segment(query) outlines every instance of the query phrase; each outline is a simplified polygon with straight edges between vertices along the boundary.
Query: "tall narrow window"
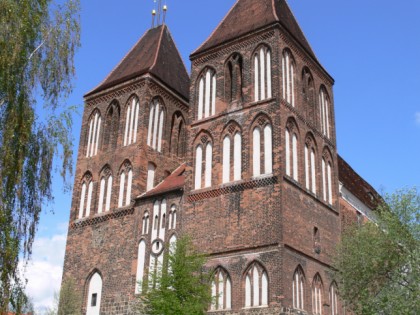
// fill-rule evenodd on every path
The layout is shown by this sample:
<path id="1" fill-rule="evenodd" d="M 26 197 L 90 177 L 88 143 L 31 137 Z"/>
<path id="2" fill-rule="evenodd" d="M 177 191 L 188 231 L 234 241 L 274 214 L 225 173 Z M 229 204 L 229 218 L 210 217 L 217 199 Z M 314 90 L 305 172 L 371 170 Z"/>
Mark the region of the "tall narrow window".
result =
<path id="1" fill-rule="evenodd" d="M 320 277 L 318 273 L 314 279 L 312 287 L 312 300 L 313 314 L 316 315 L 322 315 L 322 282 Z"/>
<path id="2" fill-rule="evenodd" d="M 100 310 L 102 293 L 102 280 L 101 276 L 97 273 L 95 273 L 91 278 L 89 284 L 88 294 L 88 298 L 86 310 L 86 315 L 98 315 L 100 314 Z"/>
<path id="3" fill-rule="evenodd" d="M 229 59 L 226 64 L 225 73 L 225 95 L 226 101 L 230 103 L 237 102 L 242 100 L 242 57 L 238 53 L 234 53 Z"/>
<path id="4" fill-rule="evenodd" d="M 124 146 L 126 146 L 136 142 L 137 138 L 138 123 L 139 113 L 139 102 L 137 98 L 133 97 L 129 102 L 127 106 L 126 113 L 126 118 L 124 138 Z"/>
<path id="5" fill-rule="evenodd" d="M 265 270 L 262 266 L 257 263 L 253 263 L 246 274 L 245 281 L 245 307 L 253 307 L 264 306 L 268 305 L 268 279 L 267 274 Z"/>
<path id="6" fill-rule="evenodd" d="M 109 150 L 116 148 L 119 131 L 120 115 L 120 108 L 118 103 L 115 100 L 109 107 L 107 111 L 106 117 L 106 121 L 104 127 L 104 134 L 102 148 Z"/>
<path id="7" fill-rule="evenodd" d="M 287 49 L 283 53 L 282 57 L 283 89 L 283 98 L 290 104 L 294 107 L 295 105 L 295 67 L 292 55 Z"/>
<path id="8" fill-rule="evenodd" d="M 170 142 L 170 153 L 178 157 L 184 157 L 186 148 L 186 139 L 185 122 L 181 113 L 177 112 L 173 115 L 172 122 Z"/>
<path id="9" fill-rule="evenodd" d="M 88 136 L 87 140 L 86 157 L 91 157 L 96 155 L 97 154 L 100 136 L 101 128 L 101 116 L 98 110 L 96 110 L 90 119 Z"/>
<path id="10" fill-rule="evenodd" d="M 293 292 L 293 308 L 298 309 L 304 309 L 304 277 L 301 268 L 297 268 L 293 276 L 292 290 Z"/>
<path id="11" fill-rule="evenodd" d="M 271 66 L 271 52 L 267 47 L 263 46 L 255 52 L 254 57 L 254 100 L 258 101 L 272 98 L 272 89 Z"/>
<path id="12" fill-rule="evenodd" d="M 93 189 L 93 184 L 92 177 L 90 173 L 87 173 L 84 177 L 82 183 L 80 199 L 79 210 L 78 219 L 80 219 L 84 217 L 88 217 L 90 214 Z"/>
<path id="13" fill-rule="evenodd" d="M 227 129 L 228 134 L 224 137 L 223 142 L 223 173 L 222 175 L 223 179 L 223 183 L 227 183 L 232 181 L 232 179 L 236 181 L 241 179 L 242 165 L 242 141 L 241 134 L 237 127 L 231 124 Z M 233 154 L 233 159 L 231 158 Z"/>
<path id="14" fill-rule="evenodd" d="M 135 293 L 138 294 L 142 292 L 142 288 L 144 273 L 145 259 L 146 245 L 144 240 L 141 240 L 138 247 L 137 268 L 136 280 Z"/>
<path id="15" fill-rule="evenodd" d="M 231 281 L 226 271 L 220 268 L 215 271 L 213 282 L 212 280 L 212 299 L 211 310 L 227 310 L 231 309 Z"/>
<path id="16" fill-rule="evenodd" d="M 176 229 L 177 218 L 177 214 L 176 207 L 177 206 L 173 205 L 172 204 L 169 216 L 169 229 Z"/>
<path id="17" fill-rule="evenodd" d="M 261 117 L 258 121 L 259 125 L 253 128 L 252 135 L 253 142 L 252 146 L 253 168 L 253 176 L 257 177 L 261 175 L 265 175 L 272 174 L 272 165 L 273 161 L 272 156 L 272 127 L 265 118 Z"/>
<path id="18" fill-rule="evenodd" d="M 118 203 L 118 207 L 128 206 L 130 204 L 131 200 L 132 180 L 133 174 L 131 165 L 129 162 L 125 162 L 123 167 L 121 171 L 120 172 L 120 186 Z"/>
<path id="19" fill-rule="evenodd" d="M 226 135 L 224 139 L 223 140 L 223 183 L 228 183 L 230 180 L 230 157 L 231 147 L 231 143 L 229 135 Z"/>
<path id="20" fill-rule="evenodd" d="M 142 234 L 148 234 L 149 230 L 149 213 L 147 212 L 146 211 L 143 217 L 142 224 Z"/>
<path id="21" fill-rule="evenodd" d="M 197 117 L 199 119 L 206 118 L 215 115 L 216 105 L 216 73 L 211 69 L 206 69 L 202 74 L 199 80 L 198 106 Z"/>
<path id="22" fill-rule="evenodd" d="M 200 189 L 202 186 L 202 169 L 203 159 L 202 161 L 203 155 L 203 148 L 201 144 L 196 147 L 195 170 L 195 189 Z"/>
<path id="23" fill-rule="evenodd" d="M 100 187 L 100 191 L 98 205 L 98 213 L 101 213 L 105 211 L 109 211 L 110 209 L 111 203 L 112 187 L 112 183 L 113 177 L 112 179 L 111 171 L 109 168 L 105 168 L 101 175 Z"/>
<path id="24" fill-rule="evenodd" d="M 162 145 L 162 139 L 164 120 L 164 108 L 158 99 L 154 99 L 150 105 L 149 124 L 148 131 L 147 144 L 151 147 L 161 153 Z"/>
<path id="25" fill-rule="evenodd" d="M 208 137 L 204 135 L 201 139 L 201 143 L 208 142 L 204 146 L 200 144 L 196 146 L 195 163 L 195 189 L 199 189 L 203 187 L 210 187 L 212 184 L 212 143 L 207 141 Z"/>
<path id="26" fill-rule="evenodd" d="M 332 169 L 331 162 L 324 157 L 323 156 L 322 163 L 322 173 L 323 191 L 323 195 L 324 201 L 329 202 L 327 203 L 331 204 L 333 203 L 332 192 Z"/>
<path id="27" fill-rule="evenodd" d="M 149 162 L 148 165 L 147 182 L 147 191 L 153 189 L 154 185 L 155 174 L 156 166 L 152 163 Z"/>
<path id="28" fill-rule="evenodd" d="M 315 154 L 314 141 L 311 137 L 307 137 L 305 145 L 304 153 L 305 161 L 305 187 L 313 193 L 316 194 L 316 169 Z"/>
<path id="29" fill-rule="evenodd" d="M 331 310 L 331 315 L 338 315 L 339 311 L 338 310 L 338 302 L 337 291 L 337 287 L 335 283 L 333 283 L 330 288 L 330 294 L 329 294 Z"/>
<path id="30" fill-rule="evenodd" d="M 151 235 L 151 249 L 149 265 L 149 282 L 150 286 L 154 286 L 155 284 L 153 280 L 155 280 L 153 276 L 157 273 L 158 277 L 163 267 L 163 259 L 164 245 L 161 240 L 165 240 L 166 227 L 165 220 L 167 213 L 167 202 L 165 198 L 161 201 L 155 201 L 153 208 L 153 227 Z"/>
<path id="31" fill-rule="evenodd" d="M 325 136 L 329 138 L 330 136 L 330 123 L 329 119 L 330 113 L 329 115 L 330 109 L 329 98 L 327 93 L 324 87 L 322 87 L 320 91 L 319 99 L 319 103 L 320 119 L 321 131 Z"/>
<path id="32" fill-rule="evenodd" d="M 286 146 L 286 174 L 289 176 L 293 177 L 294 180 L 298 181 L 298 141 L 296 133 L 289 131 L 289 128 L 286 128 L 285 138 Z"/>

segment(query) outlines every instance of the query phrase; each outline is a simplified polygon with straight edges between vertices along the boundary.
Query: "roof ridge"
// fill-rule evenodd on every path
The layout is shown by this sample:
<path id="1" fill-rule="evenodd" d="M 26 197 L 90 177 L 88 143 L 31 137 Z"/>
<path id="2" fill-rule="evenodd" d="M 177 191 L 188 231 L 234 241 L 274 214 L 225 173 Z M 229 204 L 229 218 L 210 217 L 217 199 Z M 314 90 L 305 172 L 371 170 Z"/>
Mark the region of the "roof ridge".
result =
<path id="1" fill-rule="evenodd" d="M 224 17 L 219 23 L 213 30 L 209 36 L 207 38 L 198 48 L 193 51 L 190 55 L 191 56 L 193 55 L 203 47 L 214 34 L 226 19 L 233 10 L 241 0 L 236 0 L 235 4 L 233 5 Z"/>
<path id="2" fill-rule="evenodd" d="M 275 1 L 277 0 L 272 0 L 272 8 L 273 14 L 276 20 L 279 21 L 280 21 L 275 8 Z"/>
<path id="3" fill-rule="evenodd" d="M 135 48 L 141 41 L 152 29 L 148 29 L 132 47 L 125 55 L 120 61 L 104 79 L 96 86 L 86 93 L 85 92 L 85 96 L 86 96 L 92 93 L 104 84 L 110 77 L 118 68 L 126 59 L 128 56 Z"/>
<path id="4" fill-rule="evenodd" d="M 159 40 L 155 54 L 154 62 L 153 63 L 149 69 L 150 72 L 155 66 L 157 61 L 157 60 L 161 47 L 162 40 L 163 34 L 165 27 L 165 25 L 162 25 L 161 29 L 161 33 L 159 39 Z"/>

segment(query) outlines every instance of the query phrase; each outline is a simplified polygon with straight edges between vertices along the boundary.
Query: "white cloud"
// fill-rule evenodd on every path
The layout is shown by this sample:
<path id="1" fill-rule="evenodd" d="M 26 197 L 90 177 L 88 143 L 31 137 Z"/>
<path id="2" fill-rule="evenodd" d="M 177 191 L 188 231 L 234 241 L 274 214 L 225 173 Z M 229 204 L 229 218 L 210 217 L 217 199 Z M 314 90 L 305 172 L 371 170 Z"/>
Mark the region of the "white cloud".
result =
<path id="1" fill-rule="evenodd" d="M 416 122 L 419 126 L 420 124 L 420 112 L 418 112 L 415 114 Z"/>
<path id="2" fill-rule="evenodd" d="M 58 234 L 51 237 L 43 237 L 36 239 L 33 245 L 33 253 L 31 261 L 28 264 L 25 275 L 28 280 L 26 292 L 32 299 L 36 310 L 41 310 L 52 306 L 54 301 L 54 293 L 59 291 L 62 276 L 64 256 L 65 251 L 66 233 Z"/>

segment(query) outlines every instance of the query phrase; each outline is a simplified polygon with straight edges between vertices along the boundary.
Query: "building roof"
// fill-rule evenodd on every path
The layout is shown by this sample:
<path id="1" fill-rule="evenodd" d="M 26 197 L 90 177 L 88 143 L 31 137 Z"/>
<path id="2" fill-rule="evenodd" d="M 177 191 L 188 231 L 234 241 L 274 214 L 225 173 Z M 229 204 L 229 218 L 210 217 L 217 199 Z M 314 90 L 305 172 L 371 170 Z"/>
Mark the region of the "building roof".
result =
<path id="1" fill-rule="evenodd" d="M 101 91 L 115 85 L 129 80 L 147 73 L 149 73 L 156 77 L 181 96 L 187 100 L 189 99 L 189 76 L 179 52 L 166 25 L 162 25 L 155 28 L 149 29 L 140 39 L 122 60 L 105 79 L 104 81 L 91 91 L 86 94 L 85 97 Z"/>
<path id="2" fill-rule="evenodd" d="M 182 190 L 184 186 L 185 180 L 184 172 L 185 172 L 186 167 L 185 163 L 180 166 L 167 177 L 159 184 L 156 187 L 149 191 L 139 196 L 139 198 L 146 198 L 152 196 L 158 195 L 172 191 L 178 190 Z"/>
<path id="3" fill-rule="evenodd" d="M 347 189 L 368 207 L 373 210 L 377 208 L 378 204 L 383 201 L 382 197 L 378 194 L 376 190 L 359 175 L 353 169 L 342 157 L 338 155 L 338 160 L 339 180 Z"/>
<path id="4" fill-rule="evenodd" d="M 298 43 L 316 60 L 315 54 L 305 37 L 298 23 L 285 0 L 238 0 L 235 4 L 210 36 L 192 55 L 196 55 L 209 49 L 246 34 L 257 30 L 272 24 L 279 23 L 288 30 Z"/>

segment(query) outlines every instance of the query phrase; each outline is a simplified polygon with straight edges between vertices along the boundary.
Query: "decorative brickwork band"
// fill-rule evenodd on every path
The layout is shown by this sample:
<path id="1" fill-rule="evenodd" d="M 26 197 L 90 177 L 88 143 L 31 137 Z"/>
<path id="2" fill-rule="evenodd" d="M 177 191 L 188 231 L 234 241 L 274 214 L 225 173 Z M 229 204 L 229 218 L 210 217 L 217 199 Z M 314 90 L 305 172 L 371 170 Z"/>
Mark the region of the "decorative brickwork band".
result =
<path id="1" fill-rule="evenodd" d="M 114 219 L 120 218 L 129 215 L 133 215 L 134 213 L 134 208 L 126 208 L 124 209 L 119 209 L 115 211 L 108 213 L 105 215 L 103 215 L 91 218 L 81 221 L 75 222 L 70 225 L 70 230 L 81 228 L 88 226 L 95 225 L 109 220 Z"/>
<path id="2" fill-rule="evenodd" d="M 214 198 L 223 195 L 231 193 L 239 192 L 251 189 L 267 186 L 273 185 L 278 183 L 278 176 L 272 176 L 270 177 L 265 177 L 257 179 L 253 179 L 245 182 L 242 182 L 238 184 L 234 184 L 229 186 L 207 191 L 195 193 L 190 194 L 187 198 L 188 202 L 195 202 L 206 199 Z"/>

